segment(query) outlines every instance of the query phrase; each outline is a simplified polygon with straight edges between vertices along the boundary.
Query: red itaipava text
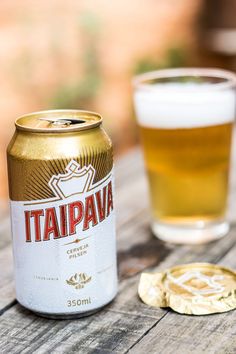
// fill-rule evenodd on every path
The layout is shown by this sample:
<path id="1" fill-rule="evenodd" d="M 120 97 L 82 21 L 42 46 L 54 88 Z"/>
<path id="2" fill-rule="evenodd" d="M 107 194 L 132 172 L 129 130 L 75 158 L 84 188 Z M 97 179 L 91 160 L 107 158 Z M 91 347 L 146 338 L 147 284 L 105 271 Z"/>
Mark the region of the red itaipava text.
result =
<path id="1" fill-rule="evenodd" d="M 36 241 L 35 242 L 47 241 L 51 239 L 57 239 L 73 235 L 76 233 L 79 224 L 83 224 L 83 231 L 95 226 L 109 216 L 113 208 L 113 202 L 112 185 L 110 181 L 102 190 L 97 191 L 97 192 L 86 197 L 84 202 L 79 200 L 56 207 L 52 207 L 24 212 L 25 220 L 25 234 L 26 242 Z"/>

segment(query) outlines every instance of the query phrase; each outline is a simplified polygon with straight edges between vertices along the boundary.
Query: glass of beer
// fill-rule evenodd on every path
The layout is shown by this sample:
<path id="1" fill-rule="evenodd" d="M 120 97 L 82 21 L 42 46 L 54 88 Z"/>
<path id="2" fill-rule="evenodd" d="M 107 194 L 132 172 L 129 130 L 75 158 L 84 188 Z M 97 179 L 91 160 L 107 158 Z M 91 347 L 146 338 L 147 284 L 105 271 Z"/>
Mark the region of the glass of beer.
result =
<path id="1" fill-rule="evenodd" d="M 230 230 L 226 215 L 232 132 L 235 115 L 235 96 L 236 74 L 223 70 L 213 69 L 180 68 L 156 71 L 140 75 L 134 78 L 134 104 L 142 142 L 145 162 L 149 184 L 152 220 L 151 226 L 154 234 L 164 241 L 176 243 L 204 243 L 224 236 Z"/>

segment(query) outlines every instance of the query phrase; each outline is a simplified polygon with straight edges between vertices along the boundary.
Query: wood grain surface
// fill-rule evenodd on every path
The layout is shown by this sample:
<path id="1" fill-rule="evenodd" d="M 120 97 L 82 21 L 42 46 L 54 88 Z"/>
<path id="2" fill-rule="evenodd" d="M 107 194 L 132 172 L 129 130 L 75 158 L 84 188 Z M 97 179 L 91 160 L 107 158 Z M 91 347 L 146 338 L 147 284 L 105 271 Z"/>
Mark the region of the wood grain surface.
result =
<path id="1" fill-rule="evenodd" d="M 198 261 L 205 261 L 222 264 L 236 268 L 236 215 L 235 200 L 236 188 L 232 185 L 230 204 L 230 218 L 232 225 L 229 235 L 221 240 L 204 245 L 194 246 L 177 246 L 165 244 L 154 237 L 151 233 L 149 227 L 148 197 L 147 186 L 140 151 L 136 148 L 116 163 L 116 197 L 119 273 L 120 284 L 117 298 L 101 311 L 92 316 L 77 320 L 65 321 L 48 320 L 38 317 L 22 307 L 15 301 L 9 219 L 3 216 L 0 223 L 0 353 L 108 353 L 173 353 L 177 354 L 194 353 L 236 353 L 236 310 L 224 314 L 205 316 L 186 316 L 177 314 L 168 309 L 157 309 L 149 307 L 138 300 L 137 289 L 140 273 L 144 270 L 161 270 L 177 264 Z"/>

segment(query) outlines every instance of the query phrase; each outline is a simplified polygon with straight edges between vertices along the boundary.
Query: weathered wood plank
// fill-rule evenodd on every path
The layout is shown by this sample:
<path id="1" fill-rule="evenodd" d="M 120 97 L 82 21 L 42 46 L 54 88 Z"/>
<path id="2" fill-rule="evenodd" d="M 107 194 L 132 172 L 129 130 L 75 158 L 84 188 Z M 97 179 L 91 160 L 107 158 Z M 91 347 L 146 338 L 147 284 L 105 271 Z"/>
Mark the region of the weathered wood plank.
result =
<path id="1" fill-rule="evenodd" d="M 135 337 L 136 341 L 144 332 L 146 328 L 155 323 L 155 319 L 143 316 L 131 315 L 125 315 L 122 313 L 116 313 L 104 310 L 92 317 L 89 317 L 75 321 L 55 321 L 36 318 L 35 316 L 17 305 L 6 312 L 1 319 L 1 327 L 0 331 L 1 335 L 0 348 L 1 353 L 49 353 L 77 353 L 108 352 L 121 353 L 124 348 L 129 348 L 132 344 Z"/>
<path id="2" fill-rule="evenodd" d="M 13 268 L 12 249 L 11 244 L 10 225 L 10 221 L 8 216 L 4 213 L 0 222 L 0 281 L 0 314 L 9 306 L 14 303 L 15 297 L 14 287 L 13 280 Z"/>
<path id="3" fill-rule="evenodd" d="M 233 227 L 228 236 L 216 242 L 210 243 L 206 245 L 192 246 L 184 246 L 174 247 L 174 250 L 165 257 L 159 264 L 157 259 L 157 266 L 151 268 L 150 271 L 159 271 L 167 268 L 171 266 L 183 263 L 198 262 L 208 262 L 217 263 L 236 245 L 236 227 Z M 120 285 L 120 294 L 112 306 L 112 310 L 121 311 L 125 313 L 134 313 L 136 314 L 141 313 L 149 316 L 156 317 L 160 310 L 149 307 L 142 303 L 137 296 L 137 289 L 139 277 L 139 273 L 129 279 L 125 279 Z M 155 248 L 157 253 L 157 248 Z"/>
<path id="4" fill-rule="evenodd" d="M 124 353 L 150 331 L 167 314 L 166 310 L 151 308 L 141 303 L 137 297 L 137 292 L 138 276 L 122 281 L 119 294 L 113 304 L 94 316 L 74 321 L 50 321 L 36 317 L 28 311 L 22 309 L 19 305 L 14 306 L 3 314 L 0 318 L 0 353 L 29 353 L 28 347 L 32 352 L 41 353 L 53 352 L 64 353 L 82 353 L 105 352 Z M 204 247 L 200 246 L 196 248 L 188 246 L 178 247 L 155 269 L 165 268 L 171 265 L 187 261 L 195 261 L 199 260 L 212 261 L 217 260 L 234 244 L 235 240 L 235 228 L 228 237 L 215 243 Z"/>
<path id="5" fill-rule="evenodd" d="M 15 300 L 15 297 L 13 281 L 13 268 L 12 251 L 11 246 L 7 246 L 2 250 L 0 252 L 0 270 L 1 268 L 0 277 L 0 312 L 11 303 Z"/>
<path id="6" fill-rule="evenodd" d="M 151 354 L 154 353 L 168 354 L 172 353 L 176 354 L 189 353 L 195 354 L 204 353 L 214 354 L 227 353 L 236 353 L 236 311 L 232 311 L 227 313 L 208 316 L 185 316 L 177 314 L 170 310 L 162 320 L 152 327 L 142 340 L 130 350 L 130 353 L 135 354 L 142 353 L 144 350 Z M 236 245 L 221 259 L 220 264 L 236 269 Z M 236 238 L 236 231 L 234 235 Z"/>
<path id="7" fill-rule="evenodd" d="M 0 218 L 0 250 L 10 244 L 11 240 L 10 225 L 10 219 L 8 214 L 3 214 Z"/>
<path id="8" fill-rule="evenodd" d="M 137 176 L 137 172 L 139 175 L 139 172 L 143 173 L 144 172 L 143 168 L 143 164 L 142 153 L 140 148 L 135 147 L 135 148 L 130 149 L 124 156 L 116 158 L 115 159 L 116 181 L 116 185 L 119 189 L 119 187 L 124 185 L 126 180 L 131 178 L 133 181 Z"/>
<path id="9" fill-rule="evenodd" d="M 141 153 L 139 149 L 131 150 L 127 156 L 128 157 L 123 158 L 116 163 L 116 168 L 115 170 L 116 174 L 115 178 L 116 194 L 115 202 L 116 202 L 117 215 L 117 219 L 118 231 L 120 225 L 123 225 L 138 216 L 142 210 L 146 210 L 148 207 L 148 198 L 147 183 L 144 171 L 143 163 L 141 157 Z M 120 235 L 118 232 L 118 238 Z"/>
<path id="10" fill-rule="evenodd" d="M 169 312 L 161 321 L 148 332 L 146 334 L 139 343 L 128 352 L 139 354 L 145 352 L 149 353 L 176 354 L 190 353 L 197 354 L 203 353 L 212 354 L 235 353 L 236 349 L 236 339 L 235 332 L 236 328 L 234 324 L 236 319 L 235 312 L 230 312 L 218 315 L 195 317 L 184 316 Z"/>

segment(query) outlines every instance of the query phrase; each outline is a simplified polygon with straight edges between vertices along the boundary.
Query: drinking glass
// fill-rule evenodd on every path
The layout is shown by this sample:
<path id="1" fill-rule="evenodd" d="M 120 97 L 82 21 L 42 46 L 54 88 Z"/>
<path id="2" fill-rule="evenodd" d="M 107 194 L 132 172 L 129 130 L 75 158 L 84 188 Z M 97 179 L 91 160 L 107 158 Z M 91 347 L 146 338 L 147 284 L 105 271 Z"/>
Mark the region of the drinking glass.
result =
<path id="1" fill-rule="evenodd" d="M 162 240 L 177 243 L 204 243 L 224 236 L 229 231 L 229 224 L 226 218 L 232 132 L 235 115 L 235 93 L 236 77 L 234 73 L 218 69 L 182 68 L 156 71 L 140 75 L 134 78 L 134 104 L 142 142 L 144 157 L 149 185 L 152 221 L 151 226 L 154 234 Z"/>

